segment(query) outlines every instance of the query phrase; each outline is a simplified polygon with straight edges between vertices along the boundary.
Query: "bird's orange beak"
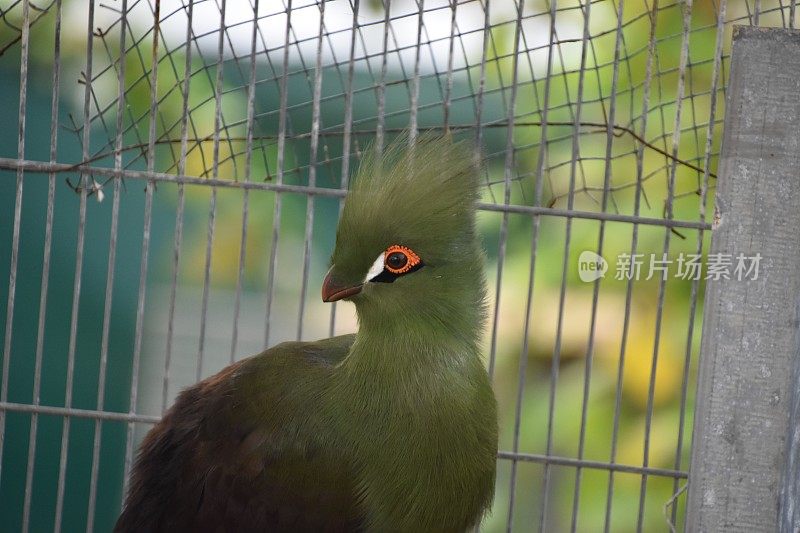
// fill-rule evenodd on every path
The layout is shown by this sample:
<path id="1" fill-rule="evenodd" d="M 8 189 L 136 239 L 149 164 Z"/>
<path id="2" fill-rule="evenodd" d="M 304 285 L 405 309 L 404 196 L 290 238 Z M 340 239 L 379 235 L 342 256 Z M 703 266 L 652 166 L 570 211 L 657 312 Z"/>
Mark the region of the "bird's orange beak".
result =
<path id="1" fill-rule="evenodd" d="M 332 274 L 333 270 L 333 266 L 325 276 L 322 286 L 322 300 L 325 302 L 333 302 L 353 296 L 361 292 L 363 284 L 351 285 L 342 284 L 335 279 Z"/>

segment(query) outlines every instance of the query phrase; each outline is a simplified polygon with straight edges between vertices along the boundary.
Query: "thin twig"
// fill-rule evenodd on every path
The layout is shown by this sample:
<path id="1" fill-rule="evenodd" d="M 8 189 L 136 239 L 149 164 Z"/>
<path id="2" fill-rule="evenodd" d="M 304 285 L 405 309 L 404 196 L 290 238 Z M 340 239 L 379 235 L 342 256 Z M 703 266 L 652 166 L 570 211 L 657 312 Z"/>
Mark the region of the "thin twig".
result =
<path id="1" fill-rule="evenodd" d="M 676 501 L 684 491 L 688 488 L 688 484 L 683 484 L 666 502 L 663 507 L 664 516 L 671 533 L 676 533 L 676 529 L 675 525 L 672 521 L 668 512 L 668 508 L 672 505 L 675 505 Z"/>
<path id="2" fill-rule="evenodd" d="M 628 135 L 644 146 L 683 166 L 703 174 L 704 169 L 688 161 L 679 158 L 653 144 L 648 142 L 633 130 L 626 126 L 615 124 L 611 126 L 617 136 Z M 560 121 L 526 121 L 513 123 L 514 127 L 533 127 L 545 125 L 552 126 L 574 126 L 574 122 Z M 85 160 L 74 164 L 69 170 L 112 156 L 114 152 L 113 150 L 99 153 Z M 600 122 L 582 122 L 578 124 L 583 127 L 602 128 L 604 132 L 608 125 Z M 149 147 L 147 143 L 139 143 L 123 147 L 121 151 L 141 150 Z M 199 138 L 189 138 L 187 142 L 196 143 L 213 142 L 213 135 Z M 154 142 L 160 145 L 180 143 L 182 139 L 161 139 Z M 509 126 L 507 122 L 498 122 L 483 125 L 484 128 L 500 128 Z M 450 125 L 449 130 L 454 131 L 472 129 L 474 125 Z M 352 130 L 351 135 L 366 135 L 375 134 L 376 130 Z M 277 140 L 277 135 L 252 136 L 252 140 Z M 227 137 L 226 142 L 247 142 L 247 137 Z M 402 128 L 388 128 L 383 131 L 390 133 L 400 133 L 406 130 Z M 343 135 L 344 131 L 326 130 L 324 135 Z M 444 126 L 433 126 L 419 129 L 431 131 L 442 130 Z M 302 133 L 294 136 L 295 140 L 310 137 L 311 133 Z M 715 173 L 709 172 L 709 177 L 718 178 Z"/>

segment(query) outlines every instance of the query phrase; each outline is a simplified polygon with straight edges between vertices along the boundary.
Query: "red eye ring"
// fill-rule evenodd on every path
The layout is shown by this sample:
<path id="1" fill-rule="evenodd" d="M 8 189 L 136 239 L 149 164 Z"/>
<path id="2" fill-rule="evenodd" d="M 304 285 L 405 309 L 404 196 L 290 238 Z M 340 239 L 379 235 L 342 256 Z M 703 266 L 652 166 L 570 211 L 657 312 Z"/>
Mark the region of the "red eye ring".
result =
<path id="1" fill-rule="evenodd" d="M 409 271 L 420 263 L 421 261 L 418 255 L 409 248 L 401 245 L 392 245 L 384 252 L 384 267 L 390 272 L 394 274 L 402 274 Z M 398 253 L 403 255 L 406 259 L 405 263 L 399 268 L 390 266 L 389 261 L 390 256 Z"/>

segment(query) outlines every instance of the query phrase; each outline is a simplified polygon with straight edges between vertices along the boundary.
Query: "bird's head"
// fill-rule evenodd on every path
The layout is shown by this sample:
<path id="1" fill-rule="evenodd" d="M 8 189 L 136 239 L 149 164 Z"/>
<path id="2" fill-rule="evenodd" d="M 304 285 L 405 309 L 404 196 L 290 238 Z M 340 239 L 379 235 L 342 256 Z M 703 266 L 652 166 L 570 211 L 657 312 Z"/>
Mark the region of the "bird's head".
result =
<path id="1" fill-rule="evenodd" d="M 395 311 L 415 309 L 418 314 L 427 315 L 425 311 L 436 307 L 436 316 L 470 305 L 480 316 L 483 305 L 483 253 L 476 238 L 475 223 L 475 203 L 478 197 L 479 173 L 470 149 L 462 143 L 454 143 L 447 137 L 422 136 L 410 148 L 407 137 L 399 139 L 379 154 L 372 150 L 363 159 L 352 190 L 346 199 L 339 226 L 330 269 L 323 283 L 322 296 L 326 303 L 348 298 L 355 302 L 361 320 L 364 314 L 377 310 L 381 316 L 395 315 Z"/>

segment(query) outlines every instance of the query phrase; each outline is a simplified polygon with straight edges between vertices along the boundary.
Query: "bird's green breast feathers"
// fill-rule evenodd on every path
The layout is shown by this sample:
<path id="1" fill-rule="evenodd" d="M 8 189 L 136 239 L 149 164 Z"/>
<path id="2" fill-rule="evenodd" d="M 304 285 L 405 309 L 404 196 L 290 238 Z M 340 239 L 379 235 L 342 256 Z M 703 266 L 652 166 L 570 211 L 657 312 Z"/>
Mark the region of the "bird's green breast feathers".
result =
<path id="1" fill-rule="evenodd" d="M 444 338 L 421 345 L 422 339 L 387 347 L 385 340 L 347 335 L 315 342 L 283 343 L 251 359 L 236 373 L 237 395 L 244 402 L 240 415 L 246 420 L 256 421 L 285 435 L 294 435 L 300 442 L 283 442 L 283 446 L 310 447 L 331 450 L 331 460 L 346 461 L 356 476 L 356 488 L 370 531 L 462 531 L 474 523 L 490 504 L 493 492 L 497 435 L 495 402 L 486 373 L 477 354 L 454 353 L 472 348 Z M 316 442 L 301 442 L 310 438 Z"/>

